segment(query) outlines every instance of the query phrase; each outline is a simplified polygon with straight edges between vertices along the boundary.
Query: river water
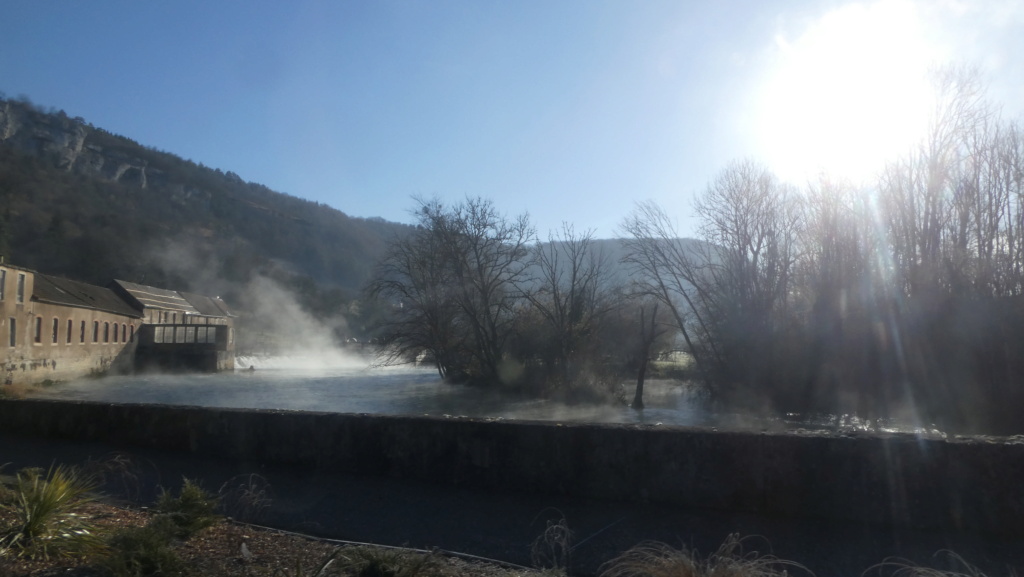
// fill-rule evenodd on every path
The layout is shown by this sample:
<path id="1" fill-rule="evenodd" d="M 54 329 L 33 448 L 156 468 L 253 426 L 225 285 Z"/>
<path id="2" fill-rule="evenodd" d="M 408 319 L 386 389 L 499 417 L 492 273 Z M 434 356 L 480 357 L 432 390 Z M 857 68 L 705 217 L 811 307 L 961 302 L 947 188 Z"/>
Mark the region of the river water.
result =
<path id="1" fill-rule="evenodd" d="M 734 414 L 714 414 L 705 409 L 687 385 L 672 381 L 649 380 L 645 388 L 645 410 L 638 411 L 622 404 L 572 404 L 444 383 L 433 369 L 413 367 L 371 368 L 366 360 L 353 359 L 327 364 L 297 357 L 282 357 L 273 359 L 239 358 L 236 366 L 256 368 L 213 374 L 163 374 L 117 376 L 60 383 L 40 390 L 35 397 L 126 403 L 143 403 L 230 408 L 271 409 L 401 415 L 462 416 L 483 418 L 572 422 L 636 423 L 733 428 L 778 428 L 786 425 L 773 419 L 754 419 Z M 623 383 L 624 398 L 631 399 L 634 383 Z"/>

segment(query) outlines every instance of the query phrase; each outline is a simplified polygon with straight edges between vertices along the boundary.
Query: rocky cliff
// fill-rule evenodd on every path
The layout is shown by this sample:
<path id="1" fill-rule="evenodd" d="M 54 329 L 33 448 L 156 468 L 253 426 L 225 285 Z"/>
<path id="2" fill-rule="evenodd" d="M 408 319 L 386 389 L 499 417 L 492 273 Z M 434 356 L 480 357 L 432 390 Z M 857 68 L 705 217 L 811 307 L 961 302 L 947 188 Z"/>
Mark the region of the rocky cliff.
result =
<path id="1" fill-rule="evenodd" d="M 53 114 L 42 112 L 26 102 L 0 101 L 0 141 L 16 149 L 52 160 L 56 166 L 64 170 L 86 175 L 97 176 L 110 181 L 136 183 L 144 189 L 149 179 L 155 176 L 148 167 L 146 160 L 132 156 L 117 148 L 101 144 L 101 140 L 112 140 L 110 134 L 86 124 L 81 118 L 70 118 L 63 111 Z"/>

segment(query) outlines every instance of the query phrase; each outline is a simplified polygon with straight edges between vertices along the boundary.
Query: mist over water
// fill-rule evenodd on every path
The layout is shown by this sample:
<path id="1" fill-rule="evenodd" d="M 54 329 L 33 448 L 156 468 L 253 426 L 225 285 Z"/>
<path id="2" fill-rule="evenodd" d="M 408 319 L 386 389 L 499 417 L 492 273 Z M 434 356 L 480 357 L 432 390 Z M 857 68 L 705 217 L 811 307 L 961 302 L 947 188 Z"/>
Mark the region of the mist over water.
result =
<path id="1" fill-rule="evenodd" d="M 237 357 L 237 371 L 212 374 L 150 374 L 115 376 L 62 383 L 34 391 L 33 397 L 43 398 L 121 403 L 376 414 L 463 417 L 557 422 L 638 424 L 676 426 L 711 427 L 726 430 L 781 430 L 799 428 L 826 430 L 863 430 L 869 427 L 856 419 L 827 416 L 810 418 L 796 416 L 772 417 L 711 411 L 687 384 L 665 380 L 648 380 L 645 386 L 645 408 L 639 412 L 622 403 L 575 404 L 514 394 L 505 391 L 443 383 L 432 367 L 374 367 L 366 356 L 339 354 L 337 350 L 327 355 L 322 351 L 270 357 Z M 885 431 L 936 432 L 895 425 L 881 428 Z M 623 398 L 631 399 L 635 383 L 623 382 Z"/>
<path id="2" fill-rule="evenodd" d="M 493 390 L 447 384 L 441 381 L 433 368 L 411 367 L 371 367 L 368 360 L 354 356 L 332 358 L 327 362 L 322 355 L 263 357 L 238 357 L 236 371 L 213 374 L 162 374 L 113 376 L 100 379 L 85 379 L 56 385 L 40 390 L 35 397 L 125 403 L 145 403 L 192 406 L 313 411 L 399 415 L 461 416 L 480 418 L 577 422 L 632 423 L 740 428 L 755 426 L 778 428 L 780 423 L 767 421 L 754 423 L 737 415 L 714 415 L 705 410 L 685 386 L 669 381 L 647 381 L 645 398 L 646 408 L 641 412 L 619 404 L 594 405 L 588 404 L 570 405 L 562 402 L 515 395 Z M 632 397 L 632 386 L 627 384 L 628 398 Z"/>

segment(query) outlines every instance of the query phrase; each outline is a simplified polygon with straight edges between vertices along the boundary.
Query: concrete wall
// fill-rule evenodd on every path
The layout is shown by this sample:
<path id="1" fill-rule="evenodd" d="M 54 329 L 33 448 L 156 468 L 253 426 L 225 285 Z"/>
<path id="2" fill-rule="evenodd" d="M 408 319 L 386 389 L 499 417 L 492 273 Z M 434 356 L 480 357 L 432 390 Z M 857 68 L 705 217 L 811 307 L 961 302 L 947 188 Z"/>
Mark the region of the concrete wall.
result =
<path id="1" fill-rule="evenodd" d="M 433 483 L 615 500 L 640 500 L 774 516 L 819 518 L 984 532 L 1001 535 L 1024 535 L 1024 439 L 924 439 L 909 435 L 833 436 L 798 434 L 764 434 L 647 426 L 589 425 L 243 410 L 28 400 L 0 400 L 0 431 L 38 437 L 88 440 L 217 456 L 256 466 L 267 463 L 413 479 Z"/>

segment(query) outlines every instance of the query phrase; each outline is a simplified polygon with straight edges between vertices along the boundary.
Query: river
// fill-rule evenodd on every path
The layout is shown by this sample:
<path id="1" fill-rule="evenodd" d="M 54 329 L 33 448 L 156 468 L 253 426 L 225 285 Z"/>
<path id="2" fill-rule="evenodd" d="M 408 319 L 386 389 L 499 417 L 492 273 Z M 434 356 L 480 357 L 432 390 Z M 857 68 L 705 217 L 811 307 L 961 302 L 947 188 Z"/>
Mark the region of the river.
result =
<path id="1" fill-rule="evenodd" d="M 480 418 L 561 422 L 594 422 L 711 427 L 725 429 L 776 430 L 795 427 L 833 428 L 828 419 L 810 422 L 709 411 L 688 385 L 675 381 L 650 379 L 645 386 L 645 409 L 638 411 L 620 403 L 598 404 L 569 404 L 559 401 L 515 395 L 491 389 L 445 384 L 433 369 L 414 367 L 371 367 L 366 360 L 341 357 L 325 364 L 321 355 L 315 357 L 239 358 L 236 366 L 256 369 L 212 374 L 159 374 L 112 376 L 84 379 L 52 385 L 34 392 L 34 397 L 125 403 L 145 403 L 192 406 L 403 415 L 456 416 Z M 634 383 L 623 382 L 623 398 L 632 399 Z M 861 428 L 855 420 L 843 428 Z"/>

